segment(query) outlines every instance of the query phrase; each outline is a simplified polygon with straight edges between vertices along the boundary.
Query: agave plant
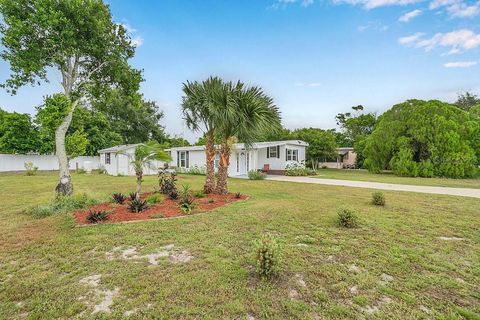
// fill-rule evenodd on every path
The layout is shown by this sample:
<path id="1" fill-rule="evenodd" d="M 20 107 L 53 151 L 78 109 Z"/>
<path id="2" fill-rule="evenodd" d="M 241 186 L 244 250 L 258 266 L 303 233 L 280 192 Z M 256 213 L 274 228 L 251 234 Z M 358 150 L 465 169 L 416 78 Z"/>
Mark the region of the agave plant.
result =
<path id="1" fill-rule="evenodd" d="M 121 193 L 114 193 L 112 196 L 113 199 L 115 203 L 119 204 L 123 204 L 126 200 L 127 199 L 126 196 Z"/>
<path id="2" fill-rule="evenodd" d="M 130 212 L 137 213 L 138 213 L 147 209 L 148 207 L 147 201 L 139 198 L 136 198 L 129 203 L 129 208 Z"/>
<path id="3" fill-rule="evenodd" d="M 94 224 L 104 222 L 108 217 L 108 212 L 101 210 L 99 211 L 91 210 L 88 215 L 86 219 L 87 219 L 87 221 Z"/>

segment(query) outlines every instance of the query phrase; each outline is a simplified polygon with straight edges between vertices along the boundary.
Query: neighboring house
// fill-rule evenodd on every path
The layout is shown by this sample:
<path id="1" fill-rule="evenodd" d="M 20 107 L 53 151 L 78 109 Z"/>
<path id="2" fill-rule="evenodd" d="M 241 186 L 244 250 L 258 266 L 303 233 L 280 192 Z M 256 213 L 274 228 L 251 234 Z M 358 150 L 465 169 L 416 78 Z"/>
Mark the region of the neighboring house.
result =
<path id="1" fill-rule="evenodd" d="M 131 163 L 132 162 L 136 147 L 141 144 L 129 144 L 127 145 L 120 145 L 100 150 L 98 152 L 100 156 L 100 163 L 109 175 L 127 175 L 132 176 L 136 174 Z M 157 174 L 158 172 L 158 168 L 163 167 L 164 163 L 160 161 L 153 161 L 153 166 L 150 168 L 144 168 L 144 175 Z"/>
<path id="2" fill-rule="evenodd" d="M 337 148 L 337 156 L 335 160 L 333 161 L 326 161 L 322 163 L 319 164 L 320 167 L 325 167 L 339 169 L 346 169 L 355 168 L 356 160 L 357 155 L 352 147 L 345 147 L 341 148 Z"/>
<path id="3" fill-rule="evenodd" d="M 228 171 L 228 176 L 236 176 L 245 175 L 252 170 L 262 170 L 272 174 L 284 174 L 287 164 L 305 161 L 307 143 L 299 140 L 290 140 L 286 141 L 277 141 L 253 143 L 251 147 L 246 149 L 244 143 L 233 144 Z M 187 171 L 192 167 L 204 169 L 206 164 L 205 146 L 191 146 L 189 147 L 176 147 L 166 150 L 171 152 L 172 159 L 171 166 Z M 218 168 L 220 157 L 218 152 L 215 161 L 215 168 Z"/>

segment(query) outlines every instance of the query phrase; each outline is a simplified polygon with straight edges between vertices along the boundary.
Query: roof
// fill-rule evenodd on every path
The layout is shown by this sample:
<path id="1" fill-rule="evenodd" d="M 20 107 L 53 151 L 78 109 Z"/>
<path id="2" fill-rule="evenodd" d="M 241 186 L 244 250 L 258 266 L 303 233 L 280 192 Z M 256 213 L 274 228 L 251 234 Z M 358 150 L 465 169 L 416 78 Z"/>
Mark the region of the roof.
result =
<path id="1" fill-rule="evenodd" d="M 308 143 L 300 140 L 286 140 L 282 141 L 275 141 L 259 142 L 253 143 L 250 149 L 257 149 L 269 147 L 273 146 L 288 145 L 294 145 L 306 147 L 309 145 Z M 205 150 L 205 145 L 199 146 L 176 147 L 169 148 L 171 149 L 165 149 L 168 151 L 200 151 Z M 236 143 L 238 144 L 234 144 L 232 149 L 237 150 L 245 149 L 245 144 L 241 143 Z M 218 148 L 220 146 L 215 146 Z"/>
<path id="2" fill-rule="evenodd" d="M 339 155 L 343 155 L 349 152 L 353 152 L 354 150 L 354 148 L 352 147 L 339 147 L 341 148 L 337 148 L 337 152 Z"/>
<path id="3" fill-rule="evenodd" d="M 128 144 L 124 145 L 119 145 L 104 149 L 98 150 L 98 153 L 114 153 L 126 150 L 132 148 L 136 147 L 141 144 Z"/>

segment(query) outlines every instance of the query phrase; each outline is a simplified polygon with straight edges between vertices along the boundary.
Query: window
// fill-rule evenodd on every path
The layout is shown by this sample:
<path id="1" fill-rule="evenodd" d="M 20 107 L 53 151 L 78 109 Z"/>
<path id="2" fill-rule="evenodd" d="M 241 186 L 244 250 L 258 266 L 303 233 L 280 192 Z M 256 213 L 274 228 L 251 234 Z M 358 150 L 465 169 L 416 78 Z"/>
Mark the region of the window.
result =
<path id="1" fill-rule="evenodd" d="M 272 146 L 267 148 L 267 158 L 279 158 L 280 156 L 280 146 Z"/>
<path id="2" fill-rule="evenodd" d="M 189 151 L 178 151 L 177 158 L 177 166 L 183 168 L 189 168 Z"/>
<path id="3" fill-rule="evenodd" d="M 215 156 L 214 163 L 214 167 L 217 168 L 219 167 L 220 158 L 220 154 L 218 153 L 216 153 Z"/>
<path id="4" fill-rule="evenodd" d="M 110 153 L 106 153 L 105 156 L 105 164 L 110 164 L 111 162 L 111 155 Z"/>
<path id="5" fill-rule="evenodd" d="M 238 174 L 239 170 L 239 166 L 240 160 L 239 162 L 240 154 L 238 153 L 236 153 L 236 171 Z"/>
<path id="6" fill-rule="evenodd" d="M 289 161 L 298 161 L 298 150 L 288 149 L 286 151 L 286 160 Z"/>

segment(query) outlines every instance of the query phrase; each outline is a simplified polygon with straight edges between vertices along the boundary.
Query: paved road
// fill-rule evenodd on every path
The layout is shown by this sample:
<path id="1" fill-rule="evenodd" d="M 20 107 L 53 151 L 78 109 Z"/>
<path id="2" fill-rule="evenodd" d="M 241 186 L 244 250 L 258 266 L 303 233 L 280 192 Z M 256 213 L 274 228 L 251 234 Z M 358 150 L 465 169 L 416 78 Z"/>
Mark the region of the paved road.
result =
<path id="1" fill-rule="evenodd" d="M 402 191 L 424 193 L 449 195 L 469 197 L 480 198 L 480 189 L 466 188 L 437 187 L 431 186 L 422 186 L 412 185 L 394 184 L 373 182 L 330 179 L 303 177 L 297 177 L 273 175 L 268 175 L 267 178 L 269 180 L 316 184 L 342 186 L 365 188 L 387 190 Z"/>

